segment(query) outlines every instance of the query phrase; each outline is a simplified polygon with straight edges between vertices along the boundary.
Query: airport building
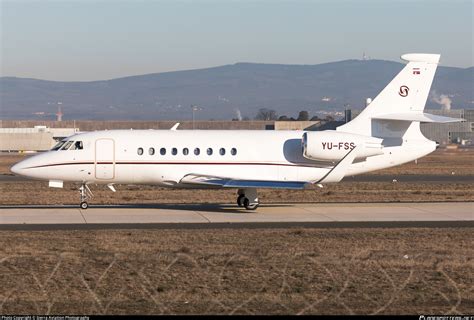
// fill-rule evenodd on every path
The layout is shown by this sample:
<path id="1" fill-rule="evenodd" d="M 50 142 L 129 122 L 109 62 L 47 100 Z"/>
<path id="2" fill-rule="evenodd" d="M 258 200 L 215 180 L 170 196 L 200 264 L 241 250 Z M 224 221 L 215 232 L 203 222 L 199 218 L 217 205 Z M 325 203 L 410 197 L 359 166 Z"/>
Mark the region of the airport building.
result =
<path id="1" fill-rule="evenodd" d="M 51 149 L 59 140 L 79 132 L 77 128 L 51 128 L 44 126 L 36 126 L 32 128 L 0 128 L 0 151 L 9 152 L 36 151 L 43 151 Z"/>
<path id="2" fill-rule="evenodd" d="M 79 132 L 79 127 L 83 131 L 87 131 L 119 129 L 169 129 L 177 122 L 171 121 L 63 121 L 28 121 L 2 120 L 0 124 L 0 152 L 37 151 L 49 150 L 59 140 Z M 328 122 L 323 120 L 313 121 L 187 121 L 182 121 L 178 129 L 199 129 L 203 130 L 212 129 L 251 130 L 312 130 L 317 131 L 334 129 L 357 116 L 362 111 L 358 110 L 345 110 L 345 120 Z M 426 137 L 443 145 L 452 144 L 472 145 L 474 141 L 474 109 L 458 109 L 449 111 L 437 110 L 426 110 L 427 113 L 462 119 L 466 121 L 453 123 L 422 123 L 421 128 L 422 132 Z"/>

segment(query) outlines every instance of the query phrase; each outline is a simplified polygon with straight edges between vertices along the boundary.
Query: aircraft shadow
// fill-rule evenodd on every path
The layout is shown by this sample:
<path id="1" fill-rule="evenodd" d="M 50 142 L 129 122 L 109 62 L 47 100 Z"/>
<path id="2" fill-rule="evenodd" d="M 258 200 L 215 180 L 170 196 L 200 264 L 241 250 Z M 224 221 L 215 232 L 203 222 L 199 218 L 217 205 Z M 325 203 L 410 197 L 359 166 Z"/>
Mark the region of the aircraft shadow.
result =
<path id="1" fill-rule="evenodd" d="M 258 208 L 255 210 L 246 210 L 245 208 L 241 208 L 236 205 L 230 204 L 172 204 L 166 203 L 168 204 L 115 204 L 113 205 L 91 204 L 87 210 L 100 209 L 154 209 L 171 210 L 186 211 L 209 212 L 228 213 L 243 214 L 258 213 Z M 2 205 L 0 208 L 5 209 L 79 209 L 78 205 Z M 268 208 L 284 208 L 294 206 L 291 204 L 265 204 L 259 206 L 259 208 L 263 207 Z"/>

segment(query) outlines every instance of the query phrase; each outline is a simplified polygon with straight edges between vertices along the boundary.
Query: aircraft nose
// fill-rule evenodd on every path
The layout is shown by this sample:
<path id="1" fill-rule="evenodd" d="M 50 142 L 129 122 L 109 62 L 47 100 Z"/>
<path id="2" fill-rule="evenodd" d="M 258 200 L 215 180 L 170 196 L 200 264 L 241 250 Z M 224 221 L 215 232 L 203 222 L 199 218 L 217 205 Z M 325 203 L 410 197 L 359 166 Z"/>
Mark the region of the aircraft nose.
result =
<path id="1" fill-rule="evenodd" d="M 23 165 L 22 162 L 20 162 L 16 164 L 11 167 L 10 170 L 11 172 L 17 175 L 21 175 L 23 169 Z"/>

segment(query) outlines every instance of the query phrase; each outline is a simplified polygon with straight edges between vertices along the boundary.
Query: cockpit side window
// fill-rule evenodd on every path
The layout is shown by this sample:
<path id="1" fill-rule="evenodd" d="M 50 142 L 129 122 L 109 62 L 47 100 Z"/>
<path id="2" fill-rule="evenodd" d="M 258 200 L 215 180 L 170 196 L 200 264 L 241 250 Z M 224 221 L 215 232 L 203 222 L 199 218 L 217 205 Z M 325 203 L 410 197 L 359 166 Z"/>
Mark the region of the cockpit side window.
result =
<path id="1" fill-rule="evenodd" d="M 67 141 L 60 141 L 50 150 L 52 151 L 56 151 L 60 149 L 65 143 Z"/>
<path id="2" fill-rule="evenodd" d="M 73 145 L 71 146 L 69 150 L 82 150 L 83 148 L 83 142 L 81 141 L 75 141 Z"/>

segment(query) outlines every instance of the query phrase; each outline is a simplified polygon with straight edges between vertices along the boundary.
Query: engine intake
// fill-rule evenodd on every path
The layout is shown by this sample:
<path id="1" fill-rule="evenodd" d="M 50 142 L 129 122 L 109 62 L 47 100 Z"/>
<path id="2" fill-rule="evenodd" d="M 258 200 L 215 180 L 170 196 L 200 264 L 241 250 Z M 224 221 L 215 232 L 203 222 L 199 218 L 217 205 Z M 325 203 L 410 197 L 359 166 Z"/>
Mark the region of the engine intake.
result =
<path id="1" fill-rule="evenodd" d="M 326 161 L 337 161 L 341 159 L 351 150 L 357 146 L 357 151 L 356 159 L 360 159 L 383 154 L 382 139 L 366 136 L 354 134 L 335 131 L 321 131 L 319 132 L 304 132 L 302 139 L 302 151 L 304 157 L 311 160 Z"/>

